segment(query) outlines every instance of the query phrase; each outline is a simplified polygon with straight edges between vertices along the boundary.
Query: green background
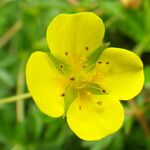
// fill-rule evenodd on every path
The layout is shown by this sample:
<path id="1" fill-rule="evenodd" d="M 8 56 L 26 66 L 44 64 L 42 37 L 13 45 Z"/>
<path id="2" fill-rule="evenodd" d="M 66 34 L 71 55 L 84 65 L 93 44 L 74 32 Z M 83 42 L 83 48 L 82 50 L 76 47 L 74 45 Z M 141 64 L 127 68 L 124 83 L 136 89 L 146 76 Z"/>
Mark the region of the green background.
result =
<path id="1" fill-rule="evenodd" d="M 0 0 L 0 102 L 6 97 L 28 92 L 25 81 L 25 76 L 24 74 L 26 61 L 31 53 L 38 50 L 48 52 L 49 50 L 46 43 L 45 36 L 46 30 L 49 23 L 57 14 L 64 13 L 72 13 L 84 11 L 90 11 L 95 13 L 103 19 L 106 27 L 105 42 L 110 42 L 112 46 L 125 48 L 133 51 L 141 57 L 144 63 L 145 81 L 144 87 L 141 93 L 131 102 L 127 102 L 123 103 L 125 108 L 126 115 L 125 122 L 120 130 L 114 134 L 107 137 L 101 140 L 93 142 L 87 142 L 79 139 L 69 128 L 65 119 L 61 118 L 56 119 L 48 117 L 40 112 L 31 98 L 10 103 L 0 103 L 0 150 L 81 150 L 122 150 L 126 149 L 131 150 L 150 150 L 150 0 L 144 0 L 138 3 L 141 0 L 130 0 L 136 2 L 131 5 L 121 2 L 121 0 L 41 0 Z M 127 2 L 128 0 L 123 0 Z"/>

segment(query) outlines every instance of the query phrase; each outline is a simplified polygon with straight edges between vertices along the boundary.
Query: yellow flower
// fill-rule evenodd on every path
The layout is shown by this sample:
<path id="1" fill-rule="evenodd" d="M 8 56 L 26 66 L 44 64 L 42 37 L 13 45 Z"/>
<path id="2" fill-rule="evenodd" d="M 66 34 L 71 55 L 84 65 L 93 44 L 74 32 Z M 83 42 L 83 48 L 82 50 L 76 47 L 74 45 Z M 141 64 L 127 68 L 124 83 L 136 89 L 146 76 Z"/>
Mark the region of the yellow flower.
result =
<path id="1" fill-rule="evenodd" d="M 28 88 L 35 102 L 41 111 L 52 117 L 66 116 L 69 125 L 76 135 L 85 140 L 97 140 L 115 132 L 120 128 L 124 120 L 124 110 L 119 100 L 128 100 L 136 96 L 141 90 L 144 82 L 143 65 L 139 57 L 130 51 L 119 48 L 107 48 L 103 47 L 102 42 L 104 34 L 104 25 L 102 20 L 94 14 L 89 12 L 81 12 L 83 13 L 69 14 L 63 14 L 56 16 L 47 29 L 47 39 L 48 45 L 51 51 L 50 56 L 43 52 L 34 52 L 30 57 L 27 63 L 26 70 L 26 79 Z"/>

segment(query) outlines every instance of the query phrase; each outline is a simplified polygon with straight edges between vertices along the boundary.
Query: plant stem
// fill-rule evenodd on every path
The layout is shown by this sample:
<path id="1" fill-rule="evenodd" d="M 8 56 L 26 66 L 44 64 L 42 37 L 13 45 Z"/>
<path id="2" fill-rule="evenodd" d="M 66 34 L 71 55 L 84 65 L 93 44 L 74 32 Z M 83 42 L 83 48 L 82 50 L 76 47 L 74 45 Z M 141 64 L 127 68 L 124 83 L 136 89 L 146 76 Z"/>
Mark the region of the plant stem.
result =
<path id="1" fill-rule="evenodd" d="M 111 25 L 117 21 L 118 21 L 119 18 L 120 20 L 119 16 L 113 16 L 115 17 L 110 17 L 105 23 L 105 28 L 109 28 Z"/>
<path id="2" fill-rule="evenodd" d="M 16 88 L 17 92 L 17 95 L 19 95 L 23 93 L 24 79 L 25 78 L 24 75 L 24 67 L 25 63 L 23 60 L 20 65 L 18 74 L 17 83 L 17 90 Z M 16 101 L 16 116 L 17 122 L 23 122 L 24 120 L 24 101 L 20 101 L 21 99 L 18 101 Z"/>
<path id="3" fill-rule="evenodd" d="M 18 31 L 19 33 L 19 31 L 22 27 L 22 22 L 18 20 L 19 21 L 15 21 L 17 22 L 4 34 L 1 38 L 0 36 L 0 48 L 4 46 Z"/>
<path id="4" fill-rule="evenodd" d="M 139 56 L 141 56 L 147 46 L 148 42 L 149 44 L 150 38 L 148 35 L 147 37 L 146 37 L 138 44 L 134 47 L 133 52 L 137 54 Z"/>
<path id="5" fill-rule="evenodd" d="M 31 97 L 30 93 L 25 93 L 23 94 L 12 96 L 5 98 L 1 98 L 0 100 L 0 104 L 2 104 L 14 102 L 19 100 L 23 100 Z"/>

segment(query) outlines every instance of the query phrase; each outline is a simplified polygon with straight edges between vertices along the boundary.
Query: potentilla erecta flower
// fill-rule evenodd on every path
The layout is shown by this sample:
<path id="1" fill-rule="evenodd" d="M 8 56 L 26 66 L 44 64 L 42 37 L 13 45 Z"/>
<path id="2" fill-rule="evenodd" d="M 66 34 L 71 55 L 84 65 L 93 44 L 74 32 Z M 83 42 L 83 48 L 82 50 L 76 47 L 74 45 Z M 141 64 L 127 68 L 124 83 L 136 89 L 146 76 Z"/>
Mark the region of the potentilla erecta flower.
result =
<path id="1" fill-rule="evenodd" d="M 26 67 L 26 79 L 28 88 L 36 104 L 42 112 L 49 116 L 54 117 L 66 116 L 67 121 L 69 126 L 76 135 L 82 139 L 87 140 L 98 140 L 115 132 L 122 126 L 124 119 L 124 112 L 123 107 L 120 102 L 120 100 L 129 100 L 136 96 L 142 89 L 144 80 L 143 69 L 143 63 L 137 55 L 130 51 L 119 48 L 107 47 L 107 44 L 103 44 L 102 42 L 105 30 L 103 22 L 98 16 L 90 12 L 80 12 L 82 13 L 70 14 L 60 14 L 54 18 L 48 27 L 47 32 L 47 42 L 51 52 L 49 55 L 43 52 L 38 51 L 31 54 Z"/>

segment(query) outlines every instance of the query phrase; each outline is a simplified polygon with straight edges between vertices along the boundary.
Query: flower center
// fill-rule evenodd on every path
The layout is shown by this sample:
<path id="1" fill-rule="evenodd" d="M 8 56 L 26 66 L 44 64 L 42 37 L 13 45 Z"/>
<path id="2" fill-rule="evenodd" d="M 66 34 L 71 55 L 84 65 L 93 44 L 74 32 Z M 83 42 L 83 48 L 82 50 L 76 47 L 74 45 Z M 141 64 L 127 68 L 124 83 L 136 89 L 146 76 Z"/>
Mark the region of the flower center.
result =
<path id="1" fill-rule="evenodd" d="M 87 59 L 86 58 L 82 56 L 79 62 L 78 61 L 76 66 L 74 66 L 76 70 L 72 69 L 73 71 L 69 78 L 68 78 L 70 82 L 65 91 L 61 95 L 63 98 L 64 96 L 65 104 L 65 113 L 64 113 L 65 115 L 70 105 L 77 97 L 78 96 L 82 97 L 86 97 L 92 95 L 106 95 L 108 94 L 107 89 L 106 89 L 101 86 L 99 81 L 103 80 L 104 75 L 101 72 L 108 69 L 108 65 L 110 62 L 108 61 L 104 62 L 100 60 L 99 59 L 96 63 L 90 64 L 86 63 L 87 61 Z M 100 106 L 102 105 L 102 104 L 101 100 L 99 100 L 95 103 Z M 79 110 L 82 110 L 82 108 L 80 104 L 79 106 Z M 85 98 L 81 98 L 82 100 Z M 60 67 L 63 69 L 61 66 Z"/>
<path id="2" fill-rule="evenodd" d="M 85 63 L 81 62 L 80 67 L 78 70 L 79 70 L 75 75 L 70 77 L 70 79 L 72 86 L 74 86 L 78 93 L 81 93 L 81 91 L 93 93 L 91 94 L 106 94 L 106 90 L 101 87 L 98 83 L 94 82 L 96 78 L 97 79 L 98 79 L 102 77 L 103 76 L 99 71 L 97 72 L 89 71 L 89 67 L 90 67 L 92 66 L 87 66 Z"/>

